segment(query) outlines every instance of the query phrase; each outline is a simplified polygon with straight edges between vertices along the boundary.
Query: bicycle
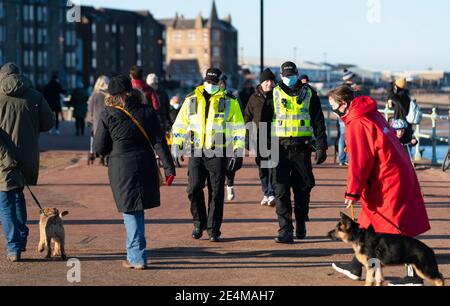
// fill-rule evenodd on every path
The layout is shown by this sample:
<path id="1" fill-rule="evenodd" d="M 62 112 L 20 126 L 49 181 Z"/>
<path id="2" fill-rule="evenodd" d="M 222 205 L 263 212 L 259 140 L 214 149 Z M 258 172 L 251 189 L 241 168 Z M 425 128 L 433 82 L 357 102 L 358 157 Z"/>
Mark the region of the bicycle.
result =
<path id="1" fill-rule="evenodd" d="M 450 168 L 450 146 L 449 144 L 449 148 L 447 153 L 445 157 L 444 158 L 443 164 L 442 165 L 442 169 L 444 172 Z"/>

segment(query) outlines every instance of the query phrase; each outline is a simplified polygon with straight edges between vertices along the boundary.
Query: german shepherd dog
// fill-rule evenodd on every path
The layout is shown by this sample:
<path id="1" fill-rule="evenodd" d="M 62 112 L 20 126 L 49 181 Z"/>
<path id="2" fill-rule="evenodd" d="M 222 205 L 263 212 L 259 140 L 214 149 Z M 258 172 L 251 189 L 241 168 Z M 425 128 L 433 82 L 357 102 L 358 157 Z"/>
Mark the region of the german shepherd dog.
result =
<path id="1" fill-rule="evenodd" d="M 437 286 L 444 286 L 444 279 L 443 275 L 439 273 L 437 262 L 435 256 L 434 251 L 423 243 L 416 239 L 400 235 L 388 234 L 377 234 L 371 225 L 367 230 L 359 228 L 359 225 L 348 216 L 341 212 L 341 219 L 337 224 L 336 228 L 328 233 L 328 237 L 335 241 L 341 241 L 352 244 L 356 256 L 358 260 L 366 269 L 366 286 L 371 286 L 375 284 L 378 286 L 382 286 L 384 279 L 383 277 L 382 266 L 391 266 L 407 264 L 412 265 L 417 275 L 422 279 L 431 281 Z"/>

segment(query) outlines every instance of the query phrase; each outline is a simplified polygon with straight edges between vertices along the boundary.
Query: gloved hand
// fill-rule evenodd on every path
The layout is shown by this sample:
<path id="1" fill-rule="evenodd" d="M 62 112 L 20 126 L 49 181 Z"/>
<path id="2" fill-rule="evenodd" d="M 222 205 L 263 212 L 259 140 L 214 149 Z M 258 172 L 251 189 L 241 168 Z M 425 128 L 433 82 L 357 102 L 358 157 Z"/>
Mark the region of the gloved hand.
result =
<path id="1" fill-rule="evenodd" d="M 169 175 L 171 176 L 166 176 L 166 186 L 169 186 L 169 188 L 172 184 L 175 178 L 175 175 Z"/>
<path id="2" fill-rule="evenodd" d="M 316 164 L 319 165 L 323 164 L 326 160 L 327 158 L 327 154 L 326 150 L 322 150 L 318 149 L 316 153 Z"/>

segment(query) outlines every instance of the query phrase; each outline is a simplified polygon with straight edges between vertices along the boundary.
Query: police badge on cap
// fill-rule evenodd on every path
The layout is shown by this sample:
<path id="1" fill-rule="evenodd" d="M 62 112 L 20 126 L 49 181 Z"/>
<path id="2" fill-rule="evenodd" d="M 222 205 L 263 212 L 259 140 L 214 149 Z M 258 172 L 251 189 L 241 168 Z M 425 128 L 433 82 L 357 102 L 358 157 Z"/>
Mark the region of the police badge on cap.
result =
<path id="1" fill-rule="evenodd" d="M 222 75 L 222 71 L 219 69 L 215 68 L 211 68 L 207 70 L 205 78 L 205 81 L 208 81 L 214 83 L 219 83 L 221 75 Z"/>
<path id="2" fill-rule="evenodd" d="M 293 75 L 298 75 L 298 70 L 296 65 L 292 62 L 285 62 L 281 67 L 281 72 L 284 77 L 295 76 Z"/>

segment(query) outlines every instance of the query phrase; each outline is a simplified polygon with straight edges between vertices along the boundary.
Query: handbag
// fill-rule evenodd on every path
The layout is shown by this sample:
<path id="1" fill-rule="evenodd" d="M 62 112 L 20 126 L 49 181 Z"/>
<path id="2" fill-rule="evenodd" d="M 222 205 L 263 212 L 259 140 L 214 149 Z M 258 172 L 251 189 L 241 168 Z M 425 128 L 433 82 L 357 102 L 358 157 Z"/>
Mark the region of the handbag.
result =
<path id="1" fill-rule="evenodd" d="M 143 135 L 147 140 L 149 144 L 152 151 L 156 153 L 151 142 L 149 137 L 146 131 L 145 130 L 133 115 L 124 108 L 119 106 L 115 106 L 115 108 L 121 111 L 127 115 L 133 122 L 136 125 Z M 161 172 L 161 170 L 157 165 L 159 180 L 159 185 L 161 186 L 165 185 L 165 179 Z"/>

